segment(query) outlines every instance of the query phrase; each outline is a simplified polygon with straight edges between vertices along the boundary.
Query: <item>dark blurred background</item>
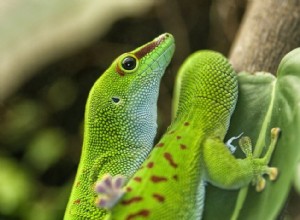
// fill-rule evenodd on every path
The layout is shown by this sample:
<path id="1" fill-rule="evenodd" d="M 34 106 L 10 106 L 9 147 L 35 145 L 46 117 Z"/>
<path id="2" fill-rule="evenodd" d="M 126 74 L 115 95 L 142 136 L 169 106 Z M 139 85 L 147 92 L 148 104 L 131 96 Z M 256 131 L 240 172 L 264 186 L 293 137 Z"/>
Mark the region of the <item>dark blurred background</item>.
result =
<path id="1" fill-rule="evenodd" d="M 192 52 L 201 49 L 211 49 L 219 51 L 227 55 L 235 36 L 246 8 L 246 2 L 241 0 L 203 0 L 129 1 L 101 1 L 90 3 L 74 1 L 72 5 L 55 0 L 51 3 L 29 0 L 26 4 L 13 1 L 0 3 L 0 37 L 0 176 L 0 219 L 36 219 L 43 220 L 62 219 L 77 167 L 81 151 L 85 103 L 90 89 L 95 81 L 117 56 L 151 40 L 163 32 L 170 32 L 175 36 L 176 42 L 175 56 L 162 81 L 158 105 L 159 117 L 159 128 L 157 137 L 160 137 L 170 122 L 171 103 L 174 81 L 178 68 L 186 56 Z M 292 193 L 292 199 L 286 212 L 293 219 L 300 215 L 296 205 L 300 201 L 296 193 Z"/>

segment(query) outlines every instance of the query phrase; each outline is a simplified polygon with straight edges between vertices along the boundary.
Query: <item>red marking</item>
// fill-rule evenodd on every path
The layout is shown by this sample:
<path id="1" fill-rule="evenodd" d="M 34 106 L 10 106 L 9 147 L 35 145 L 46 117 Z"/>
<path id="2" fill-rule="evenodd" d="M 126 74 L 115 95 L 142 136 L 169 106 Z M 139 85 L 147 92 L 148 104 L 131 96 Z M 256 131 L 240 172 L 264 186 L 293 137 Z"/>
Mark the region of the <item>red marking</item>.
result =
<path id="1" fill-rule="evenodd" d="M 135 218 L 140 216 L 143 217 L 148 217 L 150 213 L 150 211 L 146 209 L 142 209 L 144 210 L 141 210 L 138 212 L 134 214 L 129 214 L 126 218 L 126 220 L 131 220 L 135 219 Z"/>
<path id="2" fill-rule="evenodd" d="M 80 204 L 81 200 L 79 199 L 78 199 L 74 201 L 73 204 Z"/>
<path id="3" fill-rule="evenodd" d="M 129 192 L 133 191 L 132 190 L 132 188 L 130 187 L 126 187 L 126 191 Z"/>
<path id="4" fill-rule="evenodd" d="M 118 64 L 116 66 L 116 71 L 120 76 L 124 76 L 125 75 L 124 71 L 120 68 Z"/>
<path id="5" fill-rule="evenodd" d="M 178 140 L 182 138 L 181 136 L 177 136 L 176 139 Z"/>
<path id="6" fill-rule="evenodd" d="M 191 124 L 189 122 L 185 122 L 184 125 L 185 126 L 189 126 Z"/>
<path id="7" fill-rule="evenodd" d="M 167 178 L 166 177 L 152 176 L 151 177 L 151 181 L 155 183 L 162 182 L 163 181 L 167 181 Z"/>
<path id="8" fill-rule="evenodd" d="M 155 192 L 152 196 L 159 202 L 164 202 L 165 201 L 165 197 L 159 194 L 155 194 Z"/>
<path id="9" fill-rule="evenodd" d="M 139 59 L 143 58 L 147 53 L 149 53 L 154 50 L 157 46 L 158 45 L 157 42 L 153 41 L 155 42 L 151 42 L 147 44 L 142 48 L 138 51 L 134 53 L 136 54 L 133 54 Z"/>
<path id="10" fill-rule="evenodd" d="M 165 154 L 164 152 L 164 157 L 169 163 L 172 167 L 177 168 L 178 166 L 179 165 L 175 163 L 171 154 L 167 152 Z"/>
<path id="11" fill-rule="evenodd" d="M 154 163 L 153 162 L 149 162 L 147 165 L 148 168 L 152 168 L 154 165 Z"/>
<path id="12" fill-rule="evenodd" d="M 147 54 L 151 52 L 162 42 L 169 36 L 165 35 L 159 38 L 154 41 L 150 42 L 141 48 L 140 50 L 136 51 L 134 55 L 138 58 L 136 59 L 140 59 L 142 58 Z"/>
<path id="13" fill-rule="evenodd" d="M 174 174 L 173 179 L 177 181 L 178 180 L 178 176 L 176 174 L 175 176 Z"/>
<path id="14" fill-rule="evenodd" d="M 187 149 L 187 146 L 183 144 L 180 144 L 180 147 L 182 150 Z"/>
<path id="15" fill-rule="evenodd" d="M 133 180 L 135 180 L 137 182 L 141 182 L 142 180 L 142 178 L 140 177 L 134 177 Z"/>
<path id="16" fill-rule="evenodd" d="M 164 145 L 164 143 L 159 143 L 155 146 L 159 147 L 163 147 Z"/>
<path id="17" fill-rule="evenodd" d="M 79 187 L 80 183 L 79 180 L 76 184 L 76 187 Z"/>
<path id="18" fill-rule="evenodd" d="M 141 201 L 143 198 L 141 197 L 133 197 L 133 198 L 126 200 L 122 200 L 121 203 L 123 205 L 127 205 Z"/>

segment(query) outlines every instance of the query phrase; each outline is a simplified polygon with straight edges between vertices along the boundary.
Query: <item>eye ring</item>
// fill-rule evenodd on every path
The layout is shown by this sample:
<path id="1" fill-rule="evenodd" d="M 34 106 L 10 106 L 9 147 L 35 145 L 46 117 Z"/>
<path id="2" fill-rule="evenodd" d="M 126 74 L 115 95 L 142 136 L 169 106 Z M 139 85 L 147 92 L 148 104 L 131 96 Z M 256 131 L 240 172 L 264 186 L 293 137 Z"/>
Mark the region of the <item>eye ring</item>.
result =
<path id="1" fill-rule="evenodd" d="M 121 57 L 120 62 L 120 64 L 119 64 L 121 68 L 124 71 L 128 72 L 132 72 L 136 70 L 138 66 L 138 60 L 134 55 L 130 54 L 125 54 Z"/>

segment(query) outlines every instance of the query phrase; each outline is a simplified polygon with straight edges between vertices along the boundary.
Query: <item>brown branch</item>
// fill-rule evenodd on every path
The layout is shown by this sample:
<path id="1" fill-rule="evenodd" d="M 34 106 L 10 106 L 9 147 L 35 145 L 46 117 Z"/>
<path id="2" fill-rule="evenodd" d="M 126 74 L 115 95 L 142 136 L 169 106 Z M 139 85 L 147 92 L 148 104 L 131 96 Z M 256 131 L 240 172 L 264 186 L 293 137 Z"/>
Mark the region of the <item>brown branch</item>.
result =
<path id="1" fill-rule="evenodd" d="M 238 35 L 236 38 L 230 53 L 229 59 L 237 71 L 241 71 L 243 70 L 251 72 L 260 71 L 265 71 L 275 73 L 278 65 L 283 56 L 288 52 L 293 49 L 300 46 L 300 0 L 252 0 L 249 4 L 246 12 Z"/>

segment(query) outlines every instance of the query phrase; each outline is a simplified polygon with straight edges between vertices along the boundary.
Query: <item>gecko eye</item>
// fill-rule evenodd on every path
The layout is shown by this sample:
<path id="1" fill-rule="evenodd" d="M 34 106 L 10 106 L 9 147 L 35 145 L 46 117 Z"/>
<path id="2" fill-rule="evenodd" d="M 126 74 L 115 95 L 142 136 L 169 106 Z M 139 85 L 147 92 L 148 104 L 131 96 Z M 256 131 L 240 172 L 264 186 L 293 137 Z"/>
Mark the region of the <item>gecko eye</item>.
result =
<path id="1" fill-rule="evenodd" d="M 122 67 L 126 70 L 133 70 L 136 66 L 136 62 L 137 64 L 136 58 L 131 56 L 128 56 L 124 58 L 121 63 Z"/>
<path id="2" fill-rule="evenodd" d="M 112 97 L 112 101 L 115 103 L 119 103 L 120 102 L 120 98 L 116 97 Z"/>

